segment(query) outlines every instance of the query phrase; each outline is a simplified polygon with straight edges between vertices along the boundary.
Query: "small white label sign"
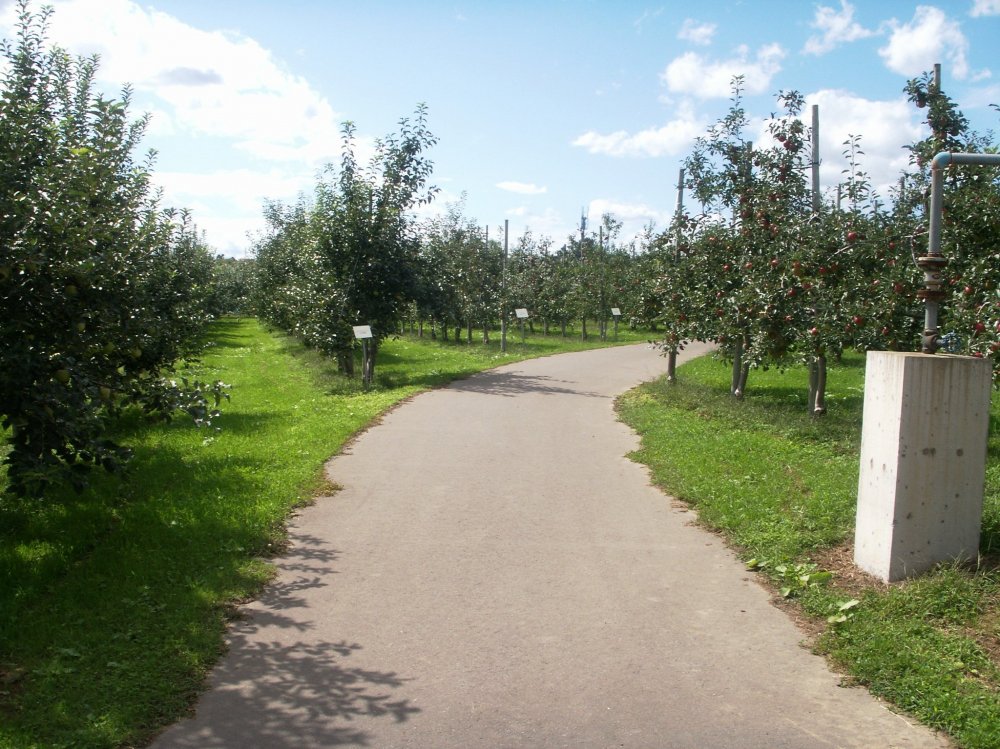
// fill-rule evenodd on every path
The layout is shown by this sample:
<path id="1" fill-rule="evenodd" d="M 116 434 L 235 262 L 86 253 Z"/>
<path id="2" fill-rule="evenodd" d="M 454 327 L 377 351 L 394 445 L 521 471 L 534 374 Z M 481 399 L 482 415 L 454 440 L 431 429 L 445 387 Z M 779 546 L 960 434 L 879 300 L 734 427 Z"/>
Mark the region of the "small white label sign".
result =
<path id="1" fill-rule="evenodd" d="M 361 326 L 353 326 L 353 331 L 356 339 L 369 339 L 373 337 L 371 327 L 367 325 Z"/>
<path id="2" fill-rule="evenodd" d="M 619 308 L 615 307 L 613 307 L 612 309 L 611 307 L 611 312 L 612 316 L 617 317 L 621 316 L 621 312 Z"/>
<path id="3" fill-rule="evenodd" d="M 528 310 L 524 308 L 516 308 L 515 311 L 516 317 L 519 319 L 527 319 L 529 316 Z"/>

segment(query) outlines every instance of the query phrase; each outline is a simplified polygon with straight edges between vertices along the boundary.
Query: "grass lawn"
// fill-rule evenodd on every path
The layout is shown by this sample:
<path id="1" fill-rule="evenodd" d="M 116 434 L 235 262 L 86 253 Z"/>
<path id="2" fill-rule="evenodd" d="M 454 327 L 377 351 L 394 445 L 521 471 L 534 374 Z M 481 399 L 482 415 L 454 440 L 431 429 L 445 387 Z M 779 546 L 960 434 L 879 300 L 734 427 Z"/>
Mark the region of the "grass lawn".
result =
<path id="1" fill-rule="evenodd" d="M 232 398 L 219 422 L 221 432 L 198 430 L 181 418 L 168 425 L 151 425 L 136 418 L 120 424 L 118 438 L 136 450 L 126 478 L 95 474 L 92 487 L 83 494 L 52 495 L 42 502 L 18 501 L 0 495 L 0 748 L 141 746 L 161 728 L 184 715 L 222 649 L 222 637 L 234 603 L 254 595 L 272 574 L 265 558 L 283 546 L 285 520 L 295 507 L 309 501 L 322 485 L 322 466 L 348 439 L 398 401 L 429 387 L 517 359 L 606 345 L 592 339 L 532 336 L 522 345 L 518 329 L 511 331 L 506 355 L 499 354 L 499 333 L 490 346 L 409 338 L 386 342 L 379 353 L 375 386 L 369 391 L 337 374 L 335 366 L 287 338 L 267 332 L 254 320 L 226 319 L 212 326 L 212 345 L 190 373 L 204 380 L 222 379 L 232 385 Z M 619 343 L 645 341 L 647 333 L 619 330 Z"/>
<path id="2" fill-rule="evenodd" d="M 776 591 L 796 602 L 796 612 L 815 634 L 815 648 L 829 656 L 841 672 L 936 728 L 946 731 L 967 749 L 1000 748 L 1000 434 L 1000 404 L 994 400 L 980 561 L 973 567 L 946 566 L 910 582 L 886 586 L 856 572 L 850 562 L 857 489 L 865 360 L 859 355 L 849 355 L 829 369 L 828 415 L 818 420 L 806 414 L 807 373 L 801 368 L 752 372 L 744 402 L 735 402 L 729 395 L 730 368 L 708 356 L 681 366 L 676 387 L 660 381 L 635 389 L 618 400 L 621 417 L 642 435 L 642 446 L 632 457 L 650 466 L 654 479 L 665 491 L 695 507 L 701 522 L 722 532 L 752 568 L 769 577 Z M 839 616 L 843 621 L 827 623 L 829 616 Z"/>

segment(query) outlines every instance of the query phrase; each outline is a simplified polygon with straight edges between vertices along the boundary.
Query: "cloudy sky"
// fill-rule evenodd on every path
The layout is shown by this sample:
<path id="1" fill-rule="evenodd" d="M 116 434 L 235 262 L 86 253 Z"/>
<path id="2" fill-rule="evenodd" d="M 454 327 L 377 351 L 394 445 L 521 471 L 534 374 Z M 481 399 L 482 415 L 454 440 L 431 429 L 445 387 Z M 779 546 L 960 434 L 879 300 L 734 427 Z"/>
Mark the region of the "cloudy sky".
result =
<path id="1" fill-rule="evenodd" d="M 840 178 L 842 142 L 851 134 L 862 134 L 866 168 L 877 184 L 892 184 L 906 160 L 902 146 L 925 132 L 917 113 L 901 94 L 905 81 L 942 62 L 944 85 L 978 130 L 1000 129 L 1000 114 L 987 106 L 1000 100 L 1000 0 L 953 0 L 925 5 L 897 0 L 827 0 L 703 0 L 697 3 L 578 0 L 281 0 L 49 0 L 54 9 L 49 37 L 74 53 L 101 55 L 100 86 L 112 93 L 128 82 L 134 89 L 133 113 L 153 115 L 144 146 L 157 150 L 156 177 L 166 204 L 190 208 L 211 245 L 226 255 L 244 256 L 260 226 L 263 199 L 291 200 L 311 188 L 322 165 L 338 159 L 340 122 L 355 121 L 363 150 L 372 138 L 387 134 L 422 101 L 429 107 L 430 128 L 441 140 L 432 152 L 440 197 L 434 211 L 466 194 L 466 216 L 495 228 L 508 219 L 515 236 L 526 228 L 562 243 L 586 211 L 594 222 L 605 210 L 615 213 L 633 233 L 651 220 L 664 227 L 674 206 L 677 172 L 695 137 L 728 109 L 729 82 L 736 73 L 746 76 L 746 108 L 758 121 L 775 109 L 774 93 L 795 88 L 820 107 L 824 185 Z M 13 0 L 0 0 L 0 35 L 11 39 L 16 9 Z"/>

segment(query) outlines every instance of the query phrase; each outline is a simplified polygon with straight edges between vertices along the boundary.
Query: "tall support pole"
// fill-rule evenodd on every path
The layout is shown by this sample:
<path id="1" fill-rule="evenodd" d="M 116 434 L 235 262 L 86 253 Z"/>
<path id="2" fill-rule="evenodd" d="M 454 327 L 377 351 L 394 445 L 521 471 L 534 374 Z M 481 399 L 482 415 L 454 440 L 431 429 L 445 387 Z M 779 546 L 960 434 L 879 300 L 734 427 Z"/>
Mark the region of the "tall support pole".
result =
<path id="1" fill-rule="evenodd" d="M 601 265 L 599 273 L 600 281 L 600 291 L 598 297 L 598 323 L 600 340 L 606 341 L 607 324 L 605 310 L 606 299 L 605 298 L 605 283 L 606 279 L 605 272 L 606 270 L 604 246 L 604 233 L 602 224 L 599 228 L 599 251 L 598 255 Z"/>
<path id="2" fill-rule="evenodd" d="M 738 400 L 742 399 L 745 392 L 747 378 L 749 371 L 749 364 L 745 362 L 744 357 L 750 343 L 745 331 L 741 330 L 735 337 L 736 341 L 732 349 L 733 363 L 733 379 L 731 385 L 731 394 Z M 746 152 L 741 170 L 741 177 L 746 190 L 751 191 L 754 184 L 754 179 L 752 166 L 753 162 L 753 144 L 750 140 L 744 143 Z M 744 319 L 737 318 L 736 328 L 743 328 Z"/>
<path id="3" fill-rule="evenodd" d="M 675 266 L 672 272 L 676 273 L 680 257 L 680 246 L 681 240 L 678 227 L 683 213 L 685 168 L 681 167 L 679 173 L 677 187 L 677 197 L 674 217 L 675 227 L 674 237 L 675 241 L 674 254 Z M 669 384 L 676 384 L 676 369 L 678 349 L 678 344 L 674 343 L 668 351 L 667 380 Z"/>
<path id="4" fill-rule="evenodd" d="M 812 105 L 812 132 L 811 136 L 812 144 L 812 161 L 811 165 L 812 177 L 812 210 L 814 214 L 818 214 L 820 210 L 820 175 L 819 136 L 819 105 Z"/>
<path id="5" fill-rule="evenodd" d="M 583 278 L 583 266 L 585 262 L 585 235 L 587 220 L 586 214 L 582 207 L 581 212 L 580 237 L 580 251 L 581 281 Z M 585 302 L 582 302 L 581 313 L 581 339 L 586 341 L 588 337 L 587 326 L 587 312 Z"/>
<path id="6" fill-rule="evenodd" d="M 825 351 L 816 355 L 811 365 L 809 409 L 810 414 L 816 416 L 826 414 L 825 399 L 826 367 L 826 360 Z M 812 118 L 811 148 L 812 202 L 812 211 L 814 216 L 818 216 L 821 208 L 820 193 L 819 111 L 818 105 L 813 105 L 811 110 Z"/>
<path id="7" fill-rule="evenodd" d="M 502 265 L 501 288 L 501 303 L 500 307 L 501 325 L 501 353 L 506 353 L 507 345 L 506 286 L 508 250 L 509 219 L 505 219 L 504 230 L 503 260 Z"/>
<path id="8" fill-rule="evenodd" d="M 483 344 L 486 345 L 490 343 L 490 335 L 491 319 L 489 318 L 488 305 L 483 304 L 482 310 L 484 315 L 482 333 Z M 487 223 L 485 226 L 484 240 L 485 242 L 482 262 L 486 262 L 489 255 L 489 227 Z M 484 301 L 481 296 L 481 301 Z"/>

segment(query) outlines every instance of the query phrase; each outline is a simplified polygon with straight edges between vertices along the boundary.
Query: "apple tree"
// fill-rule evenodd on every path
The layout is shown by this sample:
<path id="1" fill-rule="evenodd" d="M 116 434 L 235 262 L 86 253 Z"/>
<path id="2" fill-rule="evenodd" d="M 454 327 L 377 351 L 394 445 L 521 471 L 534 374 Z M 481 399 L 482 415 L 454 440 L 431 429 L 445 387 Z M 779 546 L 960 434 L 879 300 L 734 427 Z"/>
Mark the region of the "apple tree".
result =
<path id="1" fill-rule="evenodd" d="M 221 396 L 221 384 L 180 386 L 166 377 L 175 361 L 196 352 L 211 290 L 211 256 L 188 217 L 161 212 L 150 184 L 150 157 L 136 161 L 135 154 L 147 119 L 129 120 L 129 89 L 116 101 L 94 92 L 96 58 L 74 58 L 45 42 L 49 11 L 33 15 L 26 1 L 20 3 L 17 38 L 0 46 L 6 64 L 0 88 L 0 423 L 9 430 L 7 464 L 10 491 L 18 495 L 42 495 L 50 484 L 66 476 L 79 489 L 91 467 L 120 468 L 130 452 L 107 437 L 109 420 L 131 404 L 164 418 L 180 406 L 201 422 L 211 419 L 208 395 Z"/>
<path id="2" fill-rule="evenodd" d="M 371 325 L 373 336 L 363 365 L 364 381 L 371 382 L 378 344 L 393 331 L 420 293 L 421 245 L 412 209 L 431 200 L 437 189 L 426 184 L 433 167 L 424 152 L 437 141 L 427 128 L 425 106 L 419 105 L 413 119 L 402 118 L 398 133 L 376 140 L 372 158 L 366 166 L 357 162 L 354 124 L 346 121 L 342 127 L 342 153 L 340 166 L 329 165 L 318 180 L 311 201 L 302 198 L 293 207 L 269 202 L 264 208 L 268 227 L 254 248 L 257 265 L 257 305 L 264 318 L 301 338 L 308 344 L 338 356 L 342 370 L 353 374 L 353 346 L 352 325 Z"/>

